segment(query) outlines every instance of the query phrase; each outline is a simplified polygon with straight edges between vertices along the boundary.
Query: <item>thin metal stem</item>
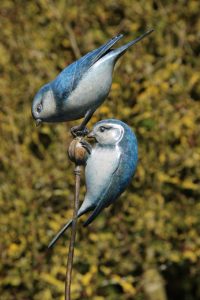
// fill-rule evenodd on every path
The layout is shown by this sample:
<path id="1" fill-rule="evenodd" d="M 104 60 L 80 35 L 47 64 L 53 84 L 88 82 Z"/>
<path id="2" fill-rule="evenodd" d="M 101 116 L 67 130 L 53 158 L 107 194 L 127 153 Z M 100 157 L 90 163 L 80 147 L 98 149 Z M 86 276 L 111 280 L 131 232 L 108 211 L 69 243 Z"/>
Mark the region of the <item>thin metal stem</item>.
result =
<path id="1" fill-rule="evenodd" d="M 74 250 L 76 234 L 77 220 L 77 214 L 79 206 L 79 198 L 80 188 L 81 166 L 76 164 L 74 172 L 75 174 L 75 190 L 74 205 L 73 218 L 71 235 L 69 249 L 67 263 L 66 277 L 65 284 L 65 300 L 70 300 L 71 298 L 71 282 L 73 263 Z"/>

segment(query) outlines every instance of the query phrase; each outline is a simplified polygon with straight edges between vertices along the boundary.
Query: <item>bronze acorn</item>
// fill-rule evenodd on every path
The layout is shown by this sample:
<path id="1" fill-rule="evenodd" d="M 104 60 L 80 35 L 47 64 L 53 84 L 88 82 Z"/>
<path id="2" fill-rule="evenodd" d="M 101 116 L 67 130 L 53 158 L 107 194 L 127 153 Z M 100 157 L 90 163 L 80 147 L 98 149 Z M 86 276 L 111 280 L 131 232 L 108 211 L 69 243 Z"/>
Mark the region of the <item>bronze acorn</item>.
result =
<path id="1" fill-rule="evenodd" d="M 69 159 L 77 165 L 85 165 L 86 161 L 88 157 L 88 153 L 84 146 L 81 143 L 82 138 L 78 137 L 74 139 L 73 139 L 69 146 L 68 151 L 68 153 Z"/>

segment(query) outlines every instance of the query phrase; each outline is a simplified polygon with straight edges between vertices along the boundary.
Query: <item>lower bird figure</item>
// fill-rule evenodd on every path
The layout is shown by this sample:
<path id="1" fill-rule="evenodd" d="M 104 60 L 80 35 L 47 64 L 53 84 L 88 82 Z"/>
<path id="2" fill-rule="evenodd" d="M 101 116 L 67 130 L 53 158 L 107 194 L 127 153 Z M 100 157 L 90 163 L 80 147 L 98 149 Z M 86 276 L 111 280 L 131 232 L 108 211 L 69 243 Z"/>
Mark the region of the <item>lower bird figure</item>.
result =
<path id="1" fill-rule="evenodd" d="M 128 125 L 121 121 L 114 119 L 108 119 L 96 123 L 93 129 L 88 136 L 95 138 L 96 142 L 95 146 L 92 149 L 86 163 L 85 172 L 86 185 L 87 191 L 83 202 L 78 211 L 78 217 L 92 210 L 92 213 L 84 224 L 85 227 L 90 224 L 104 208 L 115 202 L 115 201 L 128 185 L 136 169 L 138 158 L 138 151 L 137 140 L 135 135 Z M 72 224 L 72 220 L 70 220 L 57 234 L 49 244 L 48 248 L 52 247 L 59 238 Z"/>

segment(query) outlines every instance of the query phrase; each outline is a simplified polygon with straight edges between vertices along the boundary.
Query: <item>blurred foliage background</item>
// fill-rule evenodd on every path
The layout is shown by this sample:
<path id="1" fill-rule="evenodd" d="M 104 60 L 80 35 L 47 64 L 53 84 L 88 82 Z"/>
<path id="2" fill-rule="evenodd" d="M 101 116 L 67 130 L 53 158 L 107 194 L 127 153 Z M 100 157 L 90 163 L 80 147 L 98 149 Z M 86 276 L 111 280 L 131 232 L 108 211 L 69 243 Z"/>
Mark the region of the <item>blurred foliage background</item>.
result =
<path id="1" fill-rule="evenodd" d="M 115 205 L 102 213 L 89 228 L 82 228 L 83 218 L 79 223 L 76 247 L 72 289 L 73 299 L 114 300 L 118 299 L 153 300 L 200 300 L 200 153 L 200 60 L 199 56 L 200 24 L 200 4 L 199 0 L 155 1 L 108 0 L 104 1 L 0 0 L 0 130 L 1 134 L 0 151 L 0 221 L 1 225 L 0 246 L 1 263 L 0 268 L 0 292 L 2 300 L 37 300 L 64 299 L 64 282 L 69 233 L 59 241 L 52 251 L 47 251 L 48 243 L 63 223 L 71 217 L 74 186 L 73 166 L 66 157 L 66 150 L 70 139 L 69 128 L 77 123 L 49 124 L 36 128 L 31 115 L 30 108 L 34 95 L 41 85 L 51 80 L 66 66 L 82 55 L 99 46 L 119 32 L 126 33 L 122 43 L 131 40 L 148 29 L 154 28 L 155 32 L 127 52 L 120 60 L 115 69 L 112 89 L 106 102 L 95 114 L 88 127 L 100 119 L 114 117 L 127 122 L 136 133 L 139 143 L 139 163 L 136 174 L 129 188 L 120 198 Z M 83 187 L 81 191 L 82 199 L 85 191 Z"/>

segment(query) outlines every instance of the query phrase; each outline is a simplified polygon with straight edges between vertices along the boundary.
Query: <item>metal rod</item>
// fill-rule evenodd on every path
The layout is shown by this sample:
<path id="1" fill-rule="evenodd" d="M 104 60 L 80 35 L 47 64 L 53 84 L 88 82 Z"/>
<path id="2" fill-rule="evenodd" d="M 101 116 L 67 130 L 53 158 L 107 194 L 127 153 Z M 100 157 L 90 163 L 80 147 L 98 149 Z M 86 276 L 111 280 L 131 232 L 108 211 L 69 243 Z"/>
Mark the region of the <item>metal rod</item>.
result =
<path id="1" fill-rule="evenodd" d="M 65 300 L 71 300 L 71 283 L 72 273 L 73 263 L 74 249 L 76 236 L 77 218 L 77 214 L 79 206 L 79 199 L 80 187 L 81 167 L 80 165 L 76 165 L 75 168 L 74 172 L 75 174 L 75 188 L 74 205 L 73 218 L 71 234 L 69 249 L 67 263 L 66 277 L 65 284 Z"/>

